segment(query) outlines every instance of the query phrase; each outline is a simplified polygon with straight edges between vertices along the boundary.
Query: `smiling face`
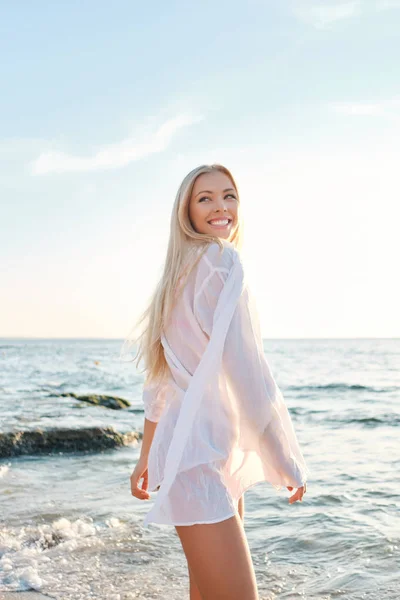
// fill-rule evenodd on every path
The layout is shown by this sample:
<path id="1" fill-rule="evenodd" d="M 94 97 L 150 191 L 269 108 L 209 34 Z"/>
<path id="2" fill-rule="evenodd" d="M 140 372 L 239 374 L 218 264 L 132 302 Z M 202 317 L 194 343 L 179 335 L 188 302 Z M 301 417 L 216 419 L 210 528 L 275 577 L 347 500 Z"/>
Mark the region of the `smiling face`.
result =
<path id="1" fill-rule="evenodd" d="M 209 173 L 204 173 L 197 177 L 192 192 L 189 204 L 189 217 L 194 228 L 199 233 L 208 234 L 228 239 L 236 227 L 238 220 L 238 195 L 233 185 L 231 180 L 225 173 L 216 170 Z"/>

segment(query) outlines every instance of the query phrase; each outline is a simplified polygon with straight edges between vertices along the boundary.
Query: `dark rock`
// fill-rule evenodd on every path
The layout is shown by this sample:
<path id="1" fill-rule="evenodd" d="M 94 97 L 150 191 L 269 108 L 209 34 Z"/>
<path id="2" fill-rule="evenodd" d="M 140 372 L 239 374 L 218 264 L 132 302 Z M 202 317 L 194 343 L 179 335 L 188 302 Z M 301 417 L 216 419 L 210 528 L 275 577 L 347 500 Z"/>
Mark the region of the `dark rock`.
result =
<path id="1" fill-rule="evenodd" d="M 125 433 L 119 433 L 112 427 L 93 427 L 80 429 L 63 429 L 22 431 L 5 433 L 0 433 L 0 458 L 33 454 L 49 454 L 59 452 L 98 451 L 127 445 L 142 437 L 141 433 L 133 431 Z"/>
<path id="2" fill-rule="evenodd" d="M 72 397 L 80 401 L 87 402 L 94 405 L 103 406 L 112 409 L 117 410 L 126 408 L 130 406 L 130 402 L 122 398 L 111 396 L 94 394 L 88 395 L 80 395 L 73 393 L 61 393 L 59 394 L 50 394 L 60 397 Z"/>

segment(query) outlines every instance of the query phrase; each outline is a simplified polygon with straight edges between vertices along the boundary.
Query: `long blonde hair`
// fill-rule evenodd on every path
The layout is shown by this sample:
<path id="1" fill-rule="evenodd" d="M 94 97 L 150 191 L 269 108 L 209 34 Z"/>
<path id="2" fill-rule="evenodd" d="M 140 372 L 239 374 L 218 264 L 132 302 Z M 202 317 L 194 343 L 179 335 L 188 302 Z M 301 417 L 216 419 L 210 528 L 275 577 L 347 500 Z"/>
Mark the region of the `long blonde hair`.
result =
<path id="1" fill-rule="evenodd" d="M 161 341 L 161 335 L 167 324 L 177 295 L 182 289 L 187 278 L 200 259 L 210 243 L 217 242 L 222 252 L 223 244 L 218 237 L 197 232 L 192 225 L 189 216 L 189 205 L 192 192 L 197 177 L 204 173 L 209 173 L 217 170 L 227 175 L 231 180 L 237 194 L 239 204 L 238 211 L 238 220 L 229 240 L 239 251 L 242 246 L 242 235 L 243 227 L 238 188 L 231 172 L 225 167 L 219 164 L 200 165 L 188 173 L 180 184 L 173 206 L 170 223 L 170 235 L 163 273 L 151 297 L 150 303 L 137 322 L 124 342 L 121 355 L 126 356 L 126 350 L 138 343 L 138 351 L 133 359 L 139 367 L 140 360 L 144 360 L 145 366 L 142 372 L 146 371 L 146 383 L 159 382 L 167 375 L 169 368 L 166 362 Z M 142 325 L 142 332 L 136 336 L 132 333 Z M 183 282 L 179 281 L 182 276 Z"/>

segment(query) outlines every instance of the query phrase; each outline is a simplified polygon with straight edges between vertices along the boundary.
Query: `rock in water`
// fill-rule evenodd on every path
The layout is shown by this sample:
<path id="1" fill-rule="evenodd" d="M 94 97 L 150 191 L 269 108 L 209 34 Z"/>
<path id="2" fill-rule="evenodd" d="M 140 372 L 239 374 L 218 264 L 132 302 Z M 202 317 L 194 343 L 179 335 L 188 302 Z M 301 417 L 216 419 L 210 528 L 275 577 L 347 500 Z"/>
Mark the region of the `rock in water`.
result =
<path id="1" fill-rule="evenodd" d="M 125 433 L 119 433 L 112 427 L 93 427 L 78 429 L 63 429 L 22 431 L 5 433 L 0 433 L 0 458 L 31 454 L 48 454 L 58 452 L 99 451 L 129 444 L 142 437 L 141 433 L 133 431 Z"/>
<path id="2" fill-rule="evenodd" d="M 79 395 L 74 393 L 70 393 L 66 392 L 68 393 L 52 394 L 60 397 L 72 397 L 78 400 L 92 404 L 106 407 L 112 409 L 117 410 L 129 407 L 130 406 L 130 402 L 122 398 L 111 396 L 94 394 L 86 395 Z"/>

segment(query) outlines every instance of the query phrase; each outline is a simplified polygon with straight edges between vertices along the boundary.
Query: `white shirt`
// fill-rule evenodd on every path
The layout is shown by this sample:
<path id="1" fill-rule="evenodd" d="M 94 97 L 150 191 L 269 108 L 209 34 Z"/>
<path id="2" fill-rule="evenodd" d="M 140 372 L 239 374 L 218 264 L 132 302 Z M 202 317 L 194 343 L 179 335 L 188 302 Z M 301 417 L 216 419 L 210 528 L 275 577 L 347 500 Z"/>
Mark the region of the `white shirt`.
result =
<path id="1" fill-rule="evenodd" d="M 161 485 L 152 508 L 147 514 L 144 523 L 187 524 L 216 522 L 233 515 L 238 500 L 245 490 L 259 482 L 267 481 L 278 490 L 287 486 L 300 487 L 306 482 L 308 471 L 284 399 L 264 355 L 259 320 L 255 303 L 246 279 L 240 253 L 230 242 L 222 239 L 224 247 L 221 255 L 218 243 L 211 243 L 189 276 L 173 308 L 171 320 L 161 339 L 170 372 L 169 378 L 161 384 L 143 387 L 143 401 L 146 418 L 158 423 L 148 457 L 149 490 L 154 491 Z"/>

